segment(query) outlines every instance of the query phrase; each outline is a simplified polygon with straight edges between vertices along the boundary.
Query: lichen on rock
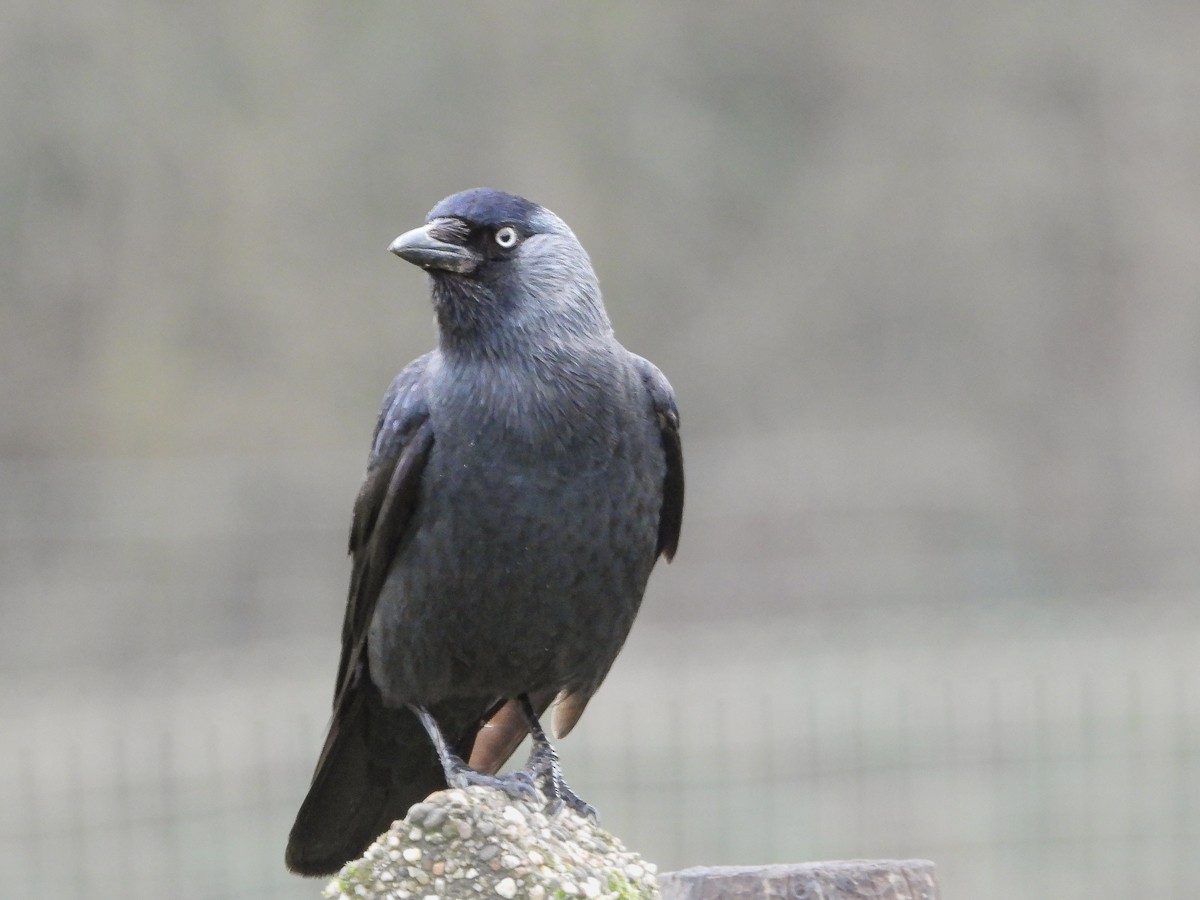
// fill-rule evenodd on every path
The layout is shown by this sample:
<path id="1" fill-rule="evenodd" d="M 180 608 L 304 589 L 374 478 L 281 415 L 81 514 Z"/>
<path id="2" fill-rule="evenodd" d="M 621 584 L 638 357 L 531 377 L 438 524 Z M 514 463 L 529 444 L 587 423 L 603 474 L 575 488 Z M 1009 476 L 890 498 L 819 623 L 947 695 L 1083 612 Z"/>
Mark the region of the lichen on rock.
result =
<path id="1" fill-rule="evenodd" d="M 506 898 L 606 900 L 658 900 L 654 864 L 645 861 L 596 824 L 567 808 L 552 816 L 544 811 L 544 797 L 538 803 L 516 800 L 492 788 L 473 787 L 440 791 L 414 806 L 356 860 L 349 862 L 325 889 L 325 897 L 335 900 L 456 900 L 460 898 Z"/>

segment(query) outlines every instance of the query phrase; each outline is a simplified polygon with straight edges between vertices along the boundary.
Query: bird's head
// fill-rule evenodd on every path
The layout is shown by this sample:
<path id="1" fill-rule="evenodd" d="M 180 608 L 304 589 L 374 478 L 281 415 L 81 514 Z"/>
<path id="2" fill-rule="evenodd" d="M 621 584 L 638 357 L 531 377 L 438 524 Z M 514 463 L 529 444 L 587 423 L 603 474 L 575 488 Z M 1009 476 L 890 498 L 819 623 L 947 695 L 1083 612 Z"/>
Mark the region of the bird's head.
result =
<path id="1" fill-rule="evenodd" d="M 594 272 L 586 252 L 568 226 L 554 213 L 524 198 L 491 189 L 476 188 L 453 195 L 439 202 L 428 215 L 425 225 L 400 235 L 388 248 L 396 255 L 426 270 L 431 277 L 431 290 L 443 341 L 510 339 L 517 333 L 565 337 L 611 333 Z"/>

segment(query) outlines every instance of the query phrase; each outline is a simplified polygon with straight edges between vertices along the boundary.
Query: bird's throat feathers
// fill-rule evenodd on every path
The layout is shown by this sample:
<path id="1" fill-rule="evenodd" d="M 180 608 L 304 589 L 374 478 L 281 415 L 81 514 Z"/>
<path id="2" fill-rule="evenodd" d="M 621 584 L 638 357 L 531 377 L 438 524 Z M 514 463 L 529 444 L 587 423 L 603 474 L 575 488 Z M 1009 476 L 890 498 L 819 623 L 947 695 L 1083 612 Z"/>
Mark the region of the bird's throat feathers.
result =
<path id="1" fill-rule="evenodd" d="M 511 271 L 493 279 L 485 280 L 440 273 L 431 278 L 431 292 L 437 319 L 440 347 L 447 355 L 461 358 L 524 359 L 568 345 L 577 345 L 582 350 L 613 341 L 613 331 L 604 308 L 598 285 L 589 265 L 586 278 L 550 277 L 534 268 Z"/>
<path id="2" fill-rule="evenodd" d="M 616 342 L 591 262 L 579 242 L 560 220 L 548 218 L 531 226 L 546 229 L 532 232 L 510 256 L 487 261 L 471 273 L 431 272 L 431 294 L 438 321 L 439 345 L 434 367 L 446 390 L 445 398 L 457 407 L 459 415 L 488 429 L 496 425 L 513 440 L 527 438 L 530 446 L 575 442 L 580 422 L 625 401 L 612 395 L 613 386 L 626 384 L 627 352 Z"/>

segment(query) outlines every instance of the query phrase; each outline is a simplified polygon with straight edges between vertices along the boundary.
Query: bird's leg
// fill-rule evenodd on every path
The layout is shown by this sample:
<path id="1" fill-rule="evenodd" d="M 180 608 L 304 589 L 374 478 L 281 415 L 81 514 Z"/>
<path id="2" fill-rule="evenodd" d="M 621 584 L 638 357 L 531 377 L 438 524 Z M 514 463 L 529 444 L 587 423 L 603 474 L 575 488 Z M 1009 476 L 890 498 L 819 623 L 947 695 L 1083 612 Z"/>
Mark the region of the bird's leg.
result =
<path id="1" fill-rule="evenodd" d="M 427 709 L 411 703 L 410 708 L 420 721 L 435 747 L 448 787 L 465 788 L 471 785 L 479 785 L 500 790 L 513 799 L 537 801 L 538 795 L 532 776 L 525 772 L 518 772 L 505 776 L 493 776 L 473 769 L 450 749 L 436 721 Z"/>
<path id="2" fill-rule="evenodd" d="M 572 791 L 563 778 L 558 755 L 541 727 L 535 710 L 527 694 L 522 694 L 517 698 L 528 723 L 533 745 L 525 770 L 532 775 L 541 779 L 544 791 L 550 799 L 549 807 L 552 813 L 558 812 L 564 804 L 582 816 L 598 820 L 597 810 Z"/>

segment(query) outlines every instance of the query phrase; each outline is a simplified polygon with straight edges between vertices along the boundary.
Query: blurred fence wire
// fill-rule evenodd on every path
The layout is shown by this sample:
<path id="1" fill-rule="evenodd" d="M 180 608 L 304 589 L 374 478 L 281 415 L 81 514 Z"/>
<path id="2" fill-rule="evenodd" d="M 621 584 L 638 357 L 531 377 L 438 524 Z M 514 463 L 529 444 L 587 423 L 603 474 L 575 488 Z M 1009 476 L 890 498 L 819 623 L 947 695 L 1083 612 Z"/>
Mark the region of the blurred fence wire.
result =
<path id="1" fill-rule="evenodd" d="M 320 889 L 283 871 L 283 843 L 321 743 L 347 575 L 345 534 L 375 401 L 397 363 L 425 349 L 431 315 L 414 275 L 396 270 L 382 246 L 441 195 L 482 181 L 519 190 L 566 214 L 594 256 L 618 333 L 663 366 L 679 392 L 687 430 L 688 506 L 678 561 L 657 571 L 629 646 L 561 753 L 573 786 L 602 810 L 605 826 L 662 866 L 920 855 L 938 862 L 947 900 L 1193 897 L 1200 846 L 1200 304 L 1198 4 L 657 4 L 559 4 L 465 16 L 451 4 L 413 4 L 400 16 L 314 4 L 61 4 L 17 0 L 0 30 L 3 197 L 0 252 L 0 692 L 0 896 L 162 898 L 314 897 Z"/>
<path id="2" fill-rule="evenodd" d="M 1172 655 L 1145 655 L 1135 668 L 1109 668 L 1088 649 L 1057 645 L 951 678 L 895 653 L 885 660 L 838 653 L 836 662 L 759 657 L 721 673 L 696 661 L 620 666 L 578 732 L 562 748 L 572 783 L 603 810 L 604 824 L 663 867 L 873 856 L 925 856 L 938 861 L 946 896 L 985 900 L 1013 895 L 1056 899 L 1188 895 L 1200 833 L 1200 681 Z M 208 682 L 107 693 L 85 687 L 8 706 L 0 724 L 4 804 L 0 813 L 0 858 L 13 896 L 147 898 L 312 897 L 320 886 L 292 878 L 282 870 L 282 845 L 320 743 L 321 719 L 298 713 L 329 686 L 296 666 L 313 648 L 260 648 L 260 664 L 215 662 Z"/>
<path id="3" fill-rule="evenodd" d="M 1126 549 L 1134 561 L 1177 560 L 1173 580 L 1141 591 L 1098 591 L 1076 581 L 1074 594 L 1003 597 L 1047 546 L 1068 562 L 1094 559 L 1087 536 L 1065 540 L 1073 521 L 1036 508 L 1037 527 L 1061 541 L 1044 545 L 1005 491 L 977 489 L 994 465 L 916 466 L 901 458 L 864 491 L 861 461 L 842 449 L 860 443 L 788 439 L 731 457 L 728 445 L 697 442 L 690 449 L 694 484 L 684 549 L 678 564 L 655 574 L 644 613 L 604 688 L 561 750 L 571 784 L 602 811 L 604 825 L 663 868 L 862 857 L 928 857 L 938 864 L 947 900 L 1023 896 L 1052 900 L 1189 895 L 1200 837 L 1200 632 L 1196 618 L 1184 548 L 1197 520 L 1181 503 L 1139 512 L 1141 541 Z M 319 751 L 330 694 L 345 577 L 343 520 L 361 459 L 351 452 L 311 458 L 0 464 L 0 649 L 0 866 L 8 874 L 0 895 L 107 899 L 316 897 L 320 887 L 284 872 L 283 844 Z M 822 477 L 748 488 L 734 481 L 776 452 L 778 473 L 798 446 Z"/>

